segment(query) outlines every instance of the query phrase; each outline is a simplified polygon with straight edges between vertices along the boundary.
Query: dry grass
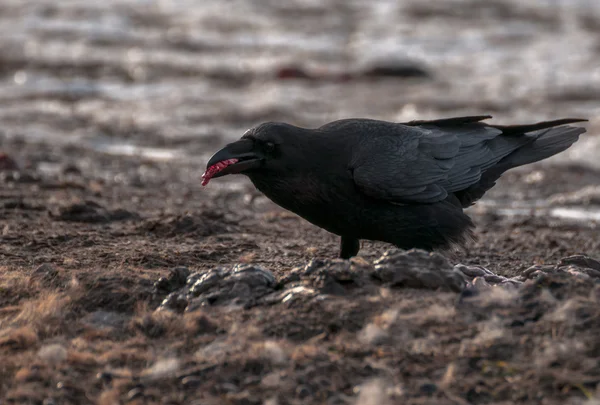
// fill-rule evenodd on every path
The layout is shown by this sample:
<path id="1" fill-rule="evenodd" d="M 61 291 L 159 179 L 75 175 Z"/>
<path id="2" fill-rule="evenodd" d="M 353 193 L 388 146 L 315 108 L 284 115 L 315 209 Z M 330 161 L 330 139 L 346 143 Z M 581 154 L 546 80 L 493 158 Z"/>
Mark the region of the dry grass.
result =
<path id="1" fill-rule="evenodd" d="M 139 403 L 184 403 L 200 395 L 208 403 L 276 403 L 284 405 L 297 396 L 334 395 L 356 404 L 385 404 L 419 397 L 429 403 L 448 400 L 460 404 L 480 401 L 465 399 L 470 388 L 479 379 L 484 378 L 494 396 L 511 385 L 527 396 L 540 387 L 548 392 L 563 392 L 562 398 L 577 396 L 593 401 L 595 389 L 589 382 L 598 365 L 588 354 L 594 347 L 594 340 L 577 336 L 598 324 L 597 293 L 578 284 L 571 287 L 571 295 L 560 298 L 545 288 L 535 288 L 536 299 L 527 307 L 524 292 L 489 290 L 486 296 L 474 296 L 467 306 L 456 306 L 456 294 L 391 289 L 380 295 L 376 290 L 353 300 L 340 297 L 314 303 L 313 336 L 299 341 L 264 334 L 279 320 L 272 316 L 274 308 L 258 308 L 242 311 L 216 307 L 183 314 L 154 309 L 151 299 L 138 300 L 129 313 L 119 313 L 125 320 L 121 327 L 93 323 L 88 320 L 91 303 L 86 301 L 91 287 L 104 286 L 110 295 L 116 290 L 113 283 L 91 284 L 70 281 L 61 289 L 36 286 L 36 295 L 22 301 L 1 319 L 4 327 L 0 333 L 0 352 L 7 360 L 0 372 L 0 388 L 7 399 L 20 403 L 36 403 L 50 397 L 62 403 L 88 403 L 89 399 L 98 404 Z M 536 305 L 546 309 L 537 322 L 516 329 L 509 324 L 521 312 Z M 337 325 L 334 333 L 326 331 L 331 323 Z M 409 377 L 403 377 L 397 370 L 407 370 Z"/>
<path id="2" fill-rule="evenodd" d="M 42 220 L 53 230 L 34 237 L 25 232 L 21 236 L 44 251 L 45 266 L 21 264 L 0 269 L 0 402 L 23 404 L 166 404 L 292 405 L 308 403 L 378 403 L 435 404 L 528 403 L 541 395 L 549 405 L 593 398 L 597 388 L 600 322 L 597 290 L 590 280 L 552 280 L 516 291 L 493 288 L 479 295 L 463 298 L 454 293 L 396 288 L 379 284 L 367 277 L 341 296 L 300 296 L 295 300 L 243 309 L 222 304 L 208 305 L 188 314 L 156 309 L 167 292 L 157 292 L 153 285 L 173 264 L 187 264 L 192 271 L 250 260 L 272 270 L 280 281 L 291 267 L 305 263 L 315 252 L 322 256 L 334 251 L 337 240 L 292 218 L 267 223 L 249 215 L 245 223 L 235 225 L 253 232 L 210 235 L 201 241 L 185 236 L 149 237 L 140 223 L 98 224 L 57 223 L 41 213 L 29 226 L 37 228 Z M 31 263 L 39 260 L 17 242 L 10 247 Z M 315 250 L 306 245 L 306 231 L 319 247 Z M 364 251 L 375 258 L 377 251 L 368 243 Z M 15 230 L 24 218 L 14 219 Z M 364 258 L 352 259 L 360 265 Z M 145 198 L 157 198 L 149 192 Z"/>

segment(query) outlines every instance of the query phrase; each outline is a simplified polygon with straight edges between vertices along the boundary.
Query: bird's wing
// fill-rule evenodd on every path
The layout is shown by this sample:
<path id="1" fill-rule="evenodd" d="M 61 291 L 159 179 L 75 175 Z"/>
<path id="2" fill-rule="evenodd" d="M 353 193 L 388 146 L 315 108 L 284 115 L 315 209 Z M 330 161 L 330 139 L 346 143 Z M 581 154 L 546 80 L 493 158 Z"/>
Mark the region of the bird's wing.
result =
<path id="1" fill-rule="evenodd" d="M 359 190 L 370 197 L 401 203 L 431 203 L 445 199 L 449 193 L 465 189 L 479 181 L 484 171 L 521 146 L 534 140 L 528 137 L 501 137 L 502 130 L 472 121 L 464 122 L 422 122 L 412 125 L 407 125 L 373 121 L 357 123 L 361 129 L 360 141 L 355 149 L 351 165 L 354 181 Z"/>

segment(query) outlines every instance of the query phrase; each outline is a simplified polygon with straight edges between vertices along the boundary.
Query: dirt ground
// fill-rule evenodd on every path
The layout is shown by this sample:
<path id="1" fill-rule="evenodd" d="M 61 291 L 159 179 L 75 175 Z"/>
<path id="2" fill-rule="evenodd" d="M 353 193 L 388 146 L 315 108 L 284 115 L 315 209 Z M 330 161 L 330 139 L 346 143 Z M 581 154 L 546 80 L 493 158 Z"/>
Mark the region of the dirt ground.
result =
<path id="1" fill-rule="evenodd" d="M 550 2 L 505 0 L 428 2 L 420 0 L 354 2 L 343 0 L 273 2 L 260 0 L 151 2 L 116 0 L 108 2 L 0 1 L 0 404 L 203 404 L 275 405 L 298 404 L 358 405 L 401 404 L 598 404 L 600 400 L 600 193 L 599 56 L 600 9 L 595 2 Z M 391 250 L 387 244 L 363 241 L 360 256 L 349 261 L 337 261 L 339 239 L 268 202 L 244 178 L 219 178 L 203 189 L 199 184 L 209 155 L 253 125 L 274 119 L 312 127 L 339 118 L 359 116 L 399 121 L 492 113 L 495 123 L 527 123 L 570 116 L 589 117 L 588 134 L 563 158 L 508 172 L 470 213 L 477 226 L 477 241 L 444 255 Z"/>
<path id="2" fill-rule="evenodd" d="M 352 276 L 345 278 L 326 266 L 335 266 L 338 239 L 265 200 L 246 182 L 239 188 L 200 188 L 183 180 L 173 165 L 71 150 L 71 156 L 83 156 L 122 174 L 107 181 L 94 176 L 52 151 L 19 142 L 5 145 L 5 165 L 11 164 L 7 156 L 21 156 L 22 170 L 2 170 L 2 234 L 0 278 L 0 390 L 5 403 L 31 404 L 136 403 L 192 404 L 395 403 L 418 404 L 519 403 L 579 403 L 598 394 L 600 378 L 600 283 L 600 268 L 583 278 L 564 271 L 533 278 L 518 288 L 465 289 L 462 293 L 446 289 L 416 288 L 375 278 L 370 262 L 390 248 L 386 244 L 364 242 L 361 258 L 353 260 Z M 583 224 L 543 217 L 496 215 L 472 212 L 478 226 L 478 241 L 463 251 L 450 253 L 450 263 L 478 264 L 509 278 L 534 265 L 556 265 L 562 257 L 580 254 L 600 258 L 600 243 L 594 223 Z M 158 307 L 169 294 L 182 288 L 186 275 L 221 267 L 228 271 L 238 264 L 261 266 L 276 277 L 267 286 L 223 284 L 214 288 L 240 292 L 227 295 L 223 291 L 199 303 Z M 540 168 L 553 183 L 559 172 L 565 188 L 581 188 L 598 175 L 577 167 Z M 513 193 L 519 187 L 542 196 L 552 188 L 542 180 L 530 186 L 524 182 L 529 171 L 505 176 L 497 193 Z M 324 260 L 325 280 L 301 269 L 315 258 Z M 40 161 L 53 161 L 59 169 L 50 174 L 37 171 Z M 151 172 L 152 184 L 140 180 L 140 172 Z"/>

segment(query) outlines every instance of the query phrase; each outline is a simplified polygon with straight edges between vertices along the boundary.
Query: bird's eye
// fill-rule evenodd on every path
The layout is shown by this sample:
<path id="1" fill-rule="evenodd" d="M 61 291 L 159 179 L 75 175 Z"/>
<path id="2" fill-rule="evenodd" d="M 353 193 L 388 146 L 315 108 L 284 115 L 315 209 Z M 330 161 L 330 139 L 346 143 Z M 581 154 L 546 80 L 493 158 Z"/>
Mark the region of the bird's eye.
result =
<path id="1" fill-rule="evenodd" d="M 272 142 L 266 142 L 264 145 L 266 151 L 269 152 L 273 152 L 275 149 L 275 144 Z"/>

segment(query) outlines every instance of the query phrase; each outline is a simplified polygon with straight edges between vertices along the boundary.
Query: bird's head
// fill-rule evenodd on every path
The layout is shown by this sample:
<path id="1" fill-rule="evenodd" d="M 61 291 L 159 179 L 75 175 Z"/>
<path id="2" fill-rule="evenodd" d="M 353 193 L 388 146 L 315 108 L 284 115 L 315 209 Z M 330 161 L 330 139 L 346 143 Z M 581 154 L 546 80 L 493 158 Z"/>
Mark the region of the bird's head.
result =
<path id="1" fill-rule="evenodd" d="M 287 124 L 274 122 L 262 124 L 249 130 L 237 141 L 231 143 L 215 153 L 208 161 L 206 170 L 202 177 L 202 185 L 207 185 L 212 178 L 216 178 L 231 174 L 245 174 L 249 176 L 267 172 L 283 174 L 290 168 L 295 160 L 302 159 L 300 151 L 304 148 L 298 148 L 297 144 L 302 141 L 304 129 Z"/>

